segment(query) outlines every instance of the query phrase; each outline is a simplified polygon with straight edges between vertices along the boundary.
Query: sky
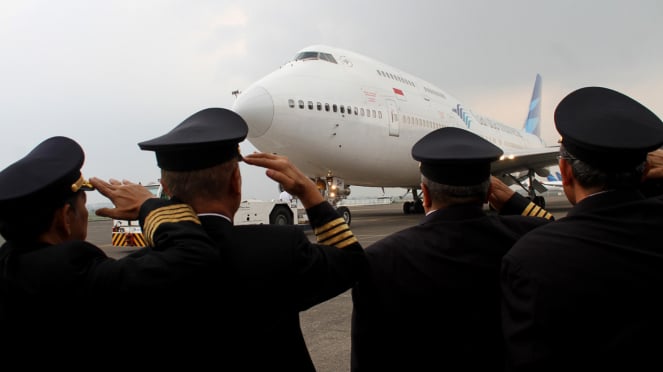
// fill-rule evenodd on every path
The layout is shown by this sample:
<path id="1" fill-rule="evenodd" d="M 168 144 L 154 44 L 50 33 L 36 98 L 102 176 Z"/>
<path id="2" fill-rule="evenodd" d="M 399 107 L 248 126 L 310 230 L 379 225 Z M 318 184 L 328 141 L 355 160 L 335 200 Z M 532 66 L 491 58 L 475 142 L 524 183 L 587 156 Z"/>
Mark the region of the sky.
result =
<path id="1" fill-rule="evenodd" d="M 554 107 L 567 93 L 585 86 L 603 86 L 626 93 L 663 118 L 663 3 L 659 0 L 593 0 L 519 1 L 511 0 L 349 1 L 283 0 L 275 1 L 169 0 L 0 0 L 0 170 L 19 159 L 48 137 L 65 135 L 79 142 L 87 155 L 82 171 L 85 177 L 116 178 L 145 183 L 159 179 L 154 153 L 139 150 L 137 143 L 166 133 L 193 113 L 208 107 L 231 107 L 235 98 L 230 92 L 243 89 L 291 59 L 299 50 L 314 44 L 324 44 L 358 52 L 424 79 L 462 101 L 474 111 L 518 128 L 524 124 L 536 74 L 542 74 L 542 135 L 550 144 L 558 139 L 553 122 Z M 275 199 L 279 193 L 277 184 L 266 177 L 263 170 L 242 164 L 244 198 Z M 352 195 L 380 196 L 381 189 L 352 187 Z M 106 200 L 96 192 L 87 194 L 89 204 Z M 243 154 L 256 150 L 247 140 L 240 145 Z"/>

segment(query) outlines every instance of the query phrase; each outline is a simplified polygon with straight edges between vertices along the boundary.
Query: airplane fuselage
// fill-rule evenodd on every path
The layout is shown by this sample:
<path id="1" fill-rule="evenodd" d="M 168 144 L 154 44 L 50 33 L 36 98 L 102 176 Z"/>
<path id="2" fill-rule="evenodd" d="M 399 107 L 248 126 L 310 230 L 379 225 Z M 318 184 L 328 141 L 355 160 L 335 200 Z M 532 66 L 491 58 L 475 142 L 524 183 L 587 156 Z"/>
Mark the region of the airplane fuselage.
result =
<path id="1" fill-rule="evenodd" d="M 427 133 L 440 127 L 451 126 L 467 129 L 500 146 L 506 154 L 545 146 L 540 137 L 481 116 L 464 107 L 461 102 L 432 84 L 400 70 L 358 54 L 325 46 L 312 46 L 301 51 L 298 59 L 291 61 L 252 85 L 239 95 L 233 109 L 245 118 L 249 127 L 248 140 L 260 151 L 284 154 L 306 174 L 313 178 L 324 178 L 330 175 L 342 177 L 347 185 L 394 187 L 417 187 L 420 182 L 418 163 L 411 158 L 411 146 Z M 306 58 L 305 51 L 310 51 L 310 58 Z"/>

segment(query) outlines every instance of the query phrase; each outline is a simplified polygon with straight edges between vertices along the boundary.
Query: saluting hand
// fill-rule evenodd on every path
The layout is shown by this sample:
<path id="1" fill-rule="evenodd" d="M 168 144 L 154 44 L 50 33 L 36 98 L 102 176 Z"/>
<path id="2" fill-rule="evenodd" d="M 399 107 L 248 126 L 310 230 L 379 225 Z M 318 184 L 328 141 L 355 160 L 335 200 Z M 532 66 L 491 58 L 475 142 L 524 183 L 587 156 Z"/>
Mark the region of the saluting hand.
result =
<path id="1" fill-rule="evenodd" d="M 243 157 L 244 161 L 249 164 L 267 168 L 266 175 L 275 181 L 281 184 L 284 190 L 297 197 L 305 208 L 310 208 L 324 201 L 324 199 L 313 181 L 299 170 L 295 165 L 291 163 L 287 157 L 273 154 L 257 152 Z"/>
<path id="2" fill-rule="evenodd" d="M 155 197 L 148 189 L 141 185 L 125 180 L 121 182 L 112 178 L 107 182 L 93 176 L 89 181 L 100 193 L 108 198 L 114 204 L 115 208 L 101 208 L 96 210 L 96 215 L 115 219 L 130 220 L 134 220 L 138 219 L 141 205 L 148 199 Z"/>
<path id="3" fill-rule="evenodd" d="M 659 179 L 663 178 L 663 150 L 659 149 L 648 153 L 647 158 L 647 164 L 648 170 L 646 174 L 645 179 Z"/>
<path id="4" fill-rule="evenodd" d="M 515 191 L 510 188 L 503 182 L 498 178 L 494 176 L 490 176 L 490 185 L 488 197 L 488 202 L 495 210 L 500 211 L 503 207 L 506 202 L 512 197 Z"/>

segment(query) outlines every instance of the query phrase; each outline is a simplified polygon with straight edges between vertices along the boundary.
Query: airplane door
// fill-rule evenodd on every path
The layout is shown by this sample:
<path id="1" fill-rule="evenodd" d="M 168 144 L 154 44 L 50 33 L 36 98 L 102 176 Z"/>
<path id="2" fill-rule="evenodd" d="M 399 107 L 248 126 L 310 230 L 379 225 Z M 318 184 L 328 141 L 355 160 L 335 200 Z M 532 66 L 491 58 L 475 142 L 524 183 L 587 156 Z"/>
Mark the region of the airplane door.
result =
<path id="1" fill-rule="evenodd" d="M 389 116 L 389 135 L 397 137 L 399 136 L 399 115 L 398 110 L 394 101 L 387 99 L 386 101 L 388 106 L 390 115 Z"/>

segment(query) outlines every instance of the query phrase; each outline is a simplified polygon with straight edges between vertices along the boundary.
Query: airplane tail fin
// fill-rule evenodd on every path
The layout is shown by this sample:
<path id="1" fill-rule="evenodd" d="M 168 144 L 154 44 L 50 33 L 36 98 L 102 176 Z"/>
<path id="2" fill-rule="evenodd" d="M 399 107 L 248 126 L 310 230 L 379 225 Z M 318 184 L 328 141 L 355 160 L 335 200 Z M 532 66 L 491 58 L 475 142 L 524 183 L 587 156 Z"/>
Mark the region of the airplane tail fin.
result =
<path id="1" fill-rule="evenodd" d="M 540 137 L 540 125 L 541 119 L 540 115 L 541 109 L 541 78 L 540 74 L 537 74 L 529 108 L 529 112 L 525 123 L 524 128 L 527 133 L 530 133 Z"/>

